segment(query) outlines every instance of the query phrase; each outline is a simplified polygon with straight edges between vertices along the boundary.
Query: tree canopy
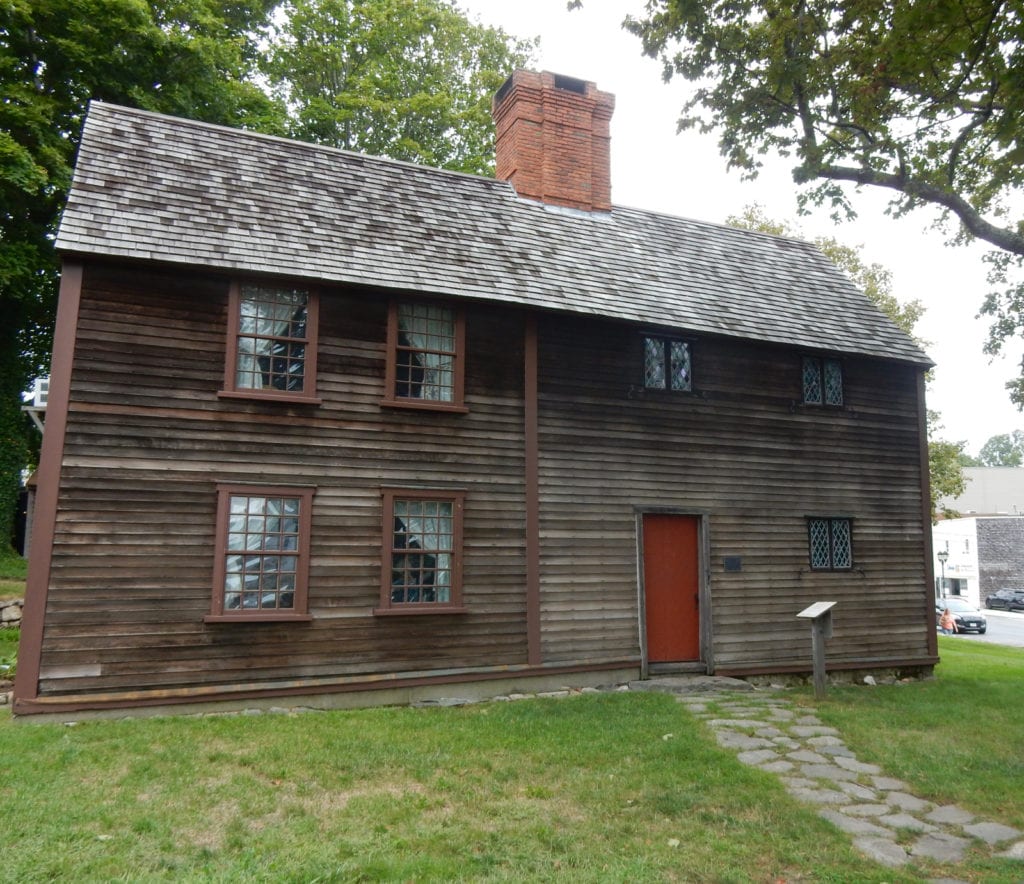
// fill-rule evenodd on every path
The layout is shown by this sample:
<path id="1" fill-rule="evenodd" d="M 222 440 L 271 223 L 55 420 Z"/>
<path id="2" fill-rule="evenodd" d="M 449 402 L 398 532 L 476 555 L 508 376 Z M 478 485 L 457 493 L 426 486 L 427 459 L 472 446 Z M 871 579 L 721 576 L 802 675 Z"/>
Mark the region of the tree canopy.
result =
<path id="1" fill-rule="evenodd" d="M 491 98 L 512 71 L 529 63 L 535 44 L 514 39 L 503 31 L 471 22 L 446 0 L 291 0 L 282 7 L 267 46 L 263 68 L 275 94 L 289 109 L 288 132 L 295 137 L 337 147 L 484 175 L 493 171 L 493 125 L 490 112 Z"/>
<path id="2" fill-rule="evenodd" d="M 57 222 L 70 183 L 73 160 L 87 102 L 93 98 L 238 125 L 260 125 L 273 116 L 273 103 L 249 78 L 256 49 L 256 29 L 266 21 L 273 0 L 181 0 L 159 4 L 133 0 L 0 0 L 0 183 L 0 408 L 0 544 L 7 544 L 21 471 L 29 460 L 33 440 L 28 421 L 20 411 L 21 394 L 48 364 L 59 269 L 53 245 Z"/>
<path id="3" fill-rule="evenodd" d="M 488 111 L 491 95 L 516 66 L 528 61 L 533 45 L 513 39 L 501 31 L 472 24 L 449 0 L 296 0 L 279 7 L 281 0 L 0 0 L 0 265 L 0 533 L 0 546 L 8 543 L 21 471 L 30 460 L 33 430 L 20 410 L 22 393 L 48 365 L 59 271 L 54 241 L 88 100 L 97 99 L 186 117 L 301 138 L 464 171 L 486 171 L 493 158 L 493 138 Z"/>
<path id="4" fill-rule="evenodd" d="M 915 335 L 915 326 L 925 310 L 919 300 L 901 302 L 891 291 L 891 272 L 880 264 L 865 262 L 858 248 L 843 244 L 831 237 L 817 237 L 815 243 L 865 294 L 872 302 L 884 312 L 904 331 L 924 347 L 926 343 Z M 939 505 L 940 498 L 957 498 L 966 488 L 962 458 L 966 442 L 949 442 L 938 437 L 942 428 L 938 412 L 928 411 L 928 428 L 929 468 L 933 520 L 939 515 L 949 518 L 958 514 L 954 511 Z M 769 219 L 761 206 L 747 206 L 742 215 L 729 217 L 726 223 L 739 228 L 798 238 L 801 234 L 799 228 L 790 222 Z"/>
<path id="5" fill-rule="evenodd" d="M 978 460 L 980 466 L 1008 466 L 1019 467 L 1024 466 L 1024 431 L 1017 430 L 1010 433 L 996 435 L 987 440 L 979 452 Z"/>
<path id="6" fill-rule="evenodd" d="M 937 0 L 927 3 L 869 0 L 648 0 L 644 16 L 627 19 L 626 27 L 641 38 L 645 53 L 662 61 L 665 79 L 680 76 L 695 84 L 678 125 L 718 134 L 721 151 L 731 166 L 756 176 L 764 155 L 789 157 L 796 182 L 807 185 L 800 200 L 827 203 L 852 214 L 846 185 L 867 185 L 891 194 L 890 211 L 898 216 L 926 204 L 936 207 L 943 219 L 959 221 L 955 241 L 983 240 L 998 249 L 989 256 L 992 291 L 982 309 L 994 319 L 987 349 L 996 354 L 1007 340 L 1024 332 L 1024 213 L 1019 193 L 1024 180 L 1024 35 L 1021 4 L 987 0 Z M 1014 402 L 1024 408 L 1024 376 L 1008 385 Z"/>

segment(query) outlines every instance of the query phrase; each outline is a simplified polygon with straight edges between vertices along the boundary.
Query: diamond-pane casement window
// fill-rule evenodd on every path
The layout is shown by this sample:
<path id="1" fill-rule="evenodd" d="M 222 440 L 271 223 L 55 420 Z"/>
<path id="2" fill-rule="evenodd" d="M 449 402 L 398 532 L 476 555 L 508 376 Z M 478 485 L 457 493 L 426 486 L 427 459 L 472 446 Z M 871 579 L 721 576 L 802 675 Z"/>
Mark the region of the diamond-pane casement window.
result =
<path id="1" fill-rule="evenodd" d="M 667 389 L 677 391 L 689 391 L 692 387 L 690 343 L 676 339 L 653 337 L 645 337 L 643 342 L 644 356 L 644 386 L 649 389 Z"/>
<path id="2" fill-rule="evenodd" d="M 836 406 L 843 406 L 843 387 L 842 366 L 839 360 L 814 357 L 803 357 L 802 364 L 803 399 L 805 404 Z"/>
<path id="3" fill-rule="evenodd" d="M 821 377 L 821 360 L 813 357 L 805 357 L 802 362 L 803 368 L 803 401 L 808 404 L 822 404 L 823 400 Z"/>
<path id="4" fill-rule="evenodd" d="M 315 396 L 316 336 L 318 300 L 315 294 L 304 289 L 236 283 L 231 286 L 229 304 L 230 313 L 227 374 L 225 382 L 227 394 L 309 400 Z"/>
<path id="5" fill-rule="evenodd" d="M 230 619 L 290 619 L 305 614 L 309 548 L 309 522 L 313 491 L 309 489 L 265 488 L 238 486 L 218 488 L 218 560 L 216 564 L 212 617 Z"/>
<path id="6" fill-rule="evenodd" d="M 463 373 L 465 326 L 461 311 L 441 305 L 422 303 L 393 303 L 389 309 L 388 332 L 388 360 L 386 374 L 386 394 L 383 401 L 385 405 L 425 408 L 452 411 L 463 411 Z"/>
<path id="7" fill-rule="evenodd" d="M 460 603 L 461 587 L 460 575 L 462 510 L 463 492 L 395 491 L 384 492 L 384 510 L 386 529 L 384 573 L 385 581 L 382 592 L 382 610 L 431 610 L 456 608 Z"/>
<path id="8" fill-rule="evenodd" d="M 809 518 L 808 523 L 810 562 L 813 570 L 847 570 L 853 568 L 851 522 L 846 518 Z"/>
<path id="9" fill-rule="evenodd" d="M 843 402 L 843 384 L 841 364 L 838 360 L 827 359 L 823 360 L 824 391 L 825 405 L 841 406 Z"/>

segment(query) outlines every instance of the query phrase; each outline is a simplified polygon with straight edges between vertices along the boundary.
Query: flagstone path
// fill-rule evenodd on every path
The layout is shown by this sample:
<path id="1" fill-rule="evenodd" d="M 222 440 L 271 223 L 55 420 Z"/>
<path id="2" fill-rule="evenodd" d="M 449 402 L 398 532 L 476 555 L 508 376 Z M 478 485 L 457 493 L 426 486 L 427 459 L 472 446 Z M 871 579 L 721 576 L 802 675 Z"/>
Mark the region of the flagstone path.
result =
<path id="1" fill-rule="evenodd" d="M 630 683 L 630 690 L 652 690 L 674 694 L 690 712 L 707 723 L 721 746 L 735 751 L 741 762 L 779 776 L 790 794 L 801 801 L 818 806 L 818 814 L 852 837 L 854 846 L 866 856 L 889 867 L 900 867 L 919 857 L 954 864 L 962 861 L 968 847 L 982 841 L 998 856 L 1024 862 L 1024 832 L 998 822 L 982 819 L 955 805 L 937 805 L 913 795 L 905 782 L 886 776 L 879 766 L 860 762 L 842 740 L 840 733 L 785 699 L 783 691 L 756 689 L 744 682 L 680 677 Z"/>

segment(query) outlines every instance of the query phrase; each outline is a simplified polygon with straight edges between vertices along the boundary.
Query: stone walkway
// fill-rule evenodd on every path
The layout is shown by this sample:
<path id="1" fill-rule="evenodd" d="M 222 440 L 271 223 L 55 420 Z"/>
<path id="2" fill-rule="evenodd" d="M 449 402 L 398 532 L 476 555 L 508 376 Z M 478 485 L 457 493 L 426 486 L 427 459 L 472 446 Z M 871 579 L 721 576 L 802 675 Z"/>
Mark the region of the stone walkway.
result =
<path id="1" fill-rule="evenodd" d="M 653 690 L 675 694 L 687 709 L 710 726 L 720 746 L 736 751 L 741 762 L 778 775 L 791 795 L 801 801 L 818 806 L 818 814 L 852 837 L 854 846 L 866 856 L 889 867 L 900 867 L 919 857 L 946 863 L 961 863 L 968 847 L 979 842 L 989 845 L 996 856 L 1024 861 L 1024 832 L 996 822 L 977 818 L 966 810 L 953 805 L 936 805 L 913 795 L 904 782 L 886 776 L 878 766 L 861 762 L 845 745 L 838 732 L 786 700 L 782 692 L 754 688 L 745 682 L 681 677 L 631 683 L 631 690 Z"/>

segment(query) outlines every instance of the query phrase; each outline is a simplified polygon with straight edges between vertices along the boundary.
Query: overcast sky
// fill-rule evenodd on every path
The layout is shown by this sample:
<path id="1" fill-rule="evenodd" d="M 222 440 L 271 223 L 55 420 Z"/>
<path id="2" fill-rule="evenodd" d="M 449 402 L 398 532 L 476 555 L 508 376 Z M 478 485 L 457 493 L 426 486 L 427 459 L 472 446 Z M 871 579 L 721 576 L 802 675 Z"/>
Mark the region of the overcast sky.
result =
<path id="1" fill-rule="evenodd" d="M 567 12 L 565 0 L 456 0 L 471 16 L 520 37 L 541 37 L 537 68 L 588 80 L 617 97 L 612 126 L 612 199 L 617 204 L 718 223 L 753 203 L 761 204 L 770 218 L 798 223 L 807 239 L 824 234 L 852 246 L 862 246 L 865 260 L 882 264 L 894 273 L 894 294 L 901 300 L 920 299 L 928 309 L 917 328 L 937 366 L 928 397 L 929 407 L 942 413 L 943 438 L 967 441 L 967 450 L 974 455 L 991 436 L 1024 428 L 1024 417 L 1010 403 L 1003 384 L 1017 374 L 1024 345 L 1018 341 L 1007 357 L 992 361 L 981 352 L 989 322 L 976 318 L 986 291 L 983 248 L 962 249 L 945 246 L 945 236 L 929 228 L 931 216 L 923 212 L 895 221 L 884 216 L 885 201 L 873 193 L 862 193 L 853 200 L 860 216 L 855 223 L 834 224 L 825 210 L 805 218 L 797 218 L 796 190 L 784 161 L 766 157 L 766 169 L 755 182 L 742 182 L 738 173 L 727 171 L 713 135 L 676 134 L 675 123 L 689 88 L 685 82 L 662 83 L 659 64 L 641 55 L 639 40 L 619 28 L 626 13 L 642 11 L 642 0 L 586 0 L 583 11 Z"/>

